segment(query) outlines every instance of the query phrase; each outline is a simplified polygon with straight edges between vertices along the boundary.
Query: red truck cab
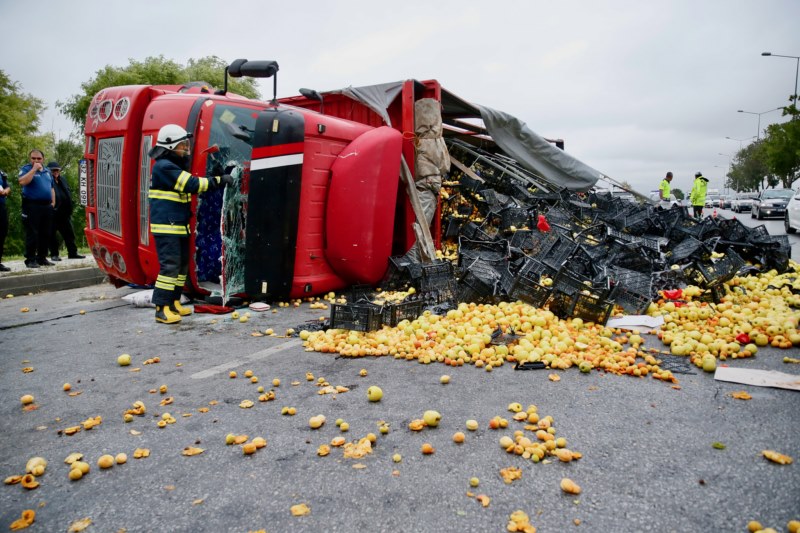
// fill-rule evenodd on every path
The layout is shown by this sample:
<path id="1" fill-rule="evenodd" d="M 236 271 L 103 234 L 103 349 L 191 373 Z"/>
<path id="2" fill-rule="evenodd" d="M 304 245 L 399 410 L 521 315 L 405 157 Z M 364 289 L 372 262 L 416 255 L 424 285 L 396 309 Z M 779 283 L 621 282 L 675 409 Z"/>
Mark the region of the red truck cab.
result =
<path id="1" fill-rule="evenodd" d="M 193 293 L 270 300 L 316 295 L 358 283 L 376 284 L 384 275 L 390 256 L 403 253 L 413 241 L 413 215 L 399 179 L 400 155 L 414 168 L 413 126 L 414 100 L 438 96 L 438 82 L 408 82 L 390 107 L 391 128 L 371 109 L 345 97 L 325 96 L 325 115 L 317 111 L 318 102 L 301 96 L 265 103 L 229 93 L 219 95 L 200 83 L 183 86 L 129 86 L 108 88 L 98 93 L 92 101 L 85 125 L 86 146 L 81 168 L 81 201 L 86 205 L 86 238 L 99 266 L 114 284 L 153 285 L 160 267 L 149 227 L 148 194 L 153 161 L 147 156 L 161 127 L 174 122 L 193 134 L 191 173 L 198 176 L 208 175 L 216 158 L 236 167 L 236 185 L 192 197 L 191 263 L 188 287 Z"/>

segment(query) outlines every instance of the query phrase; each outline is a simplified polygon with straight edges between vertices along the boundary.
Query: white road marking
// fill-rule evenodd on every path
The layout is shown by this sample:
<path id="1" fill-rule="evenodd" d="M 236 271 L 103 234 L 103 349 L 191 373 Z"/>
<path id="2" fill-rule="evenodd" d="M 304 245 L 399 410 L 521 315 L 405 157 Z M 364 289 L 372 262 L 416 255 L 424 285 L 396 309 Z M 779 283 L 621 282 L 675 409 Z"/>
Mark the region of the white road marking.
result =
<path id="1" fill-rule="evenodd" d="M 191 375 L 191 379 L 204 379 L 230 370 L 245 363 L 265 358 L 302 345 L 301 339 L 291 339 L 280 344 L 251 354 L 241 359 L 229 361 Z"/>

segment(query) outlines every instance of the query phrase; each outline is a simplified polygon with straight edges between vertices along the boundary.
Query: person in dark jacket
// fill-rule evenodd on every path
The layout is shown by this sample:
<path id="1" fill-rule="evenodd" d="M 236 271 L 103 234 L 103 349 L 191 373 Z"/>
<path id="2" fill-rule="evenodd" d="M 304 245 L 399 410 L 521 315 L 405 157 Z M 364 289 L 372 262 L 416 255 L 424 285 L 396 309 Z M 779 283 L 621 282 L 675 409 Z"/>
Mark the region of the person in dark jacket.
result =
<path id="1" fill-rule="evenodd" d="M 48 169 L 44 167 L 42 151 L 35 149 L 29 152 L 30 162 L 21 168 L 18 175 L 18 182 L 22 189 L 22 219 L 25 230 L 25 265 L 29 268 L 37 268 L 41 266 L 51 266 L 55 264 L 47 260 L 53 209 L 55 205 L 55 194 L 53 186 L 53 179 Z"/>
<path id="2" fill-rule="evenodd" d="M 189 250 L 191 207 L 191 195 L 200 193 L 233 183 L 233 178 L 229 175 L 206 177 L 198 177 L 190 175 L 190 140 L 192 135 L 179 125 L 167 124 L 159 130 L 156 145 L 148 155 L 155 160 L 152 172 L 149 194 L 150 218 L 150 230 L 154 237 L 160 268 L 151 300 L 156 306 L 156 322 L 169 324 L 180 322 L 182 317 L 193 312 L 180 304 L 180 298 L 187 277 L 190 259 Z"/>
<path id="3" fill-rule="evenodd" d="M 8 232 L 8 214 L 6 204 L 6 198 L 10 193 L 10 188 L 7 179 L 7 174 L 0 170 L 0 272 L 7 272 L 11 269 L 2 264 L 2 259 L 4 251 L 4 245 Z"/>
<path id="4" fill-rule="evenodd" d="M 50 161 L 46 166 L 53 177 L 55 196 L 55 203 L 52 226 L 49 244 L 50 253 L 52 261 L 61 261 L 59 254 L 59 242 L 58 233 L 60 233 L 68 252 L 68 259 L 82 259 L 86 257 L 78 253 L 71 219 L 73 204 L 67 179 L 61 175 L 61 167 L 56 161 Z"/>

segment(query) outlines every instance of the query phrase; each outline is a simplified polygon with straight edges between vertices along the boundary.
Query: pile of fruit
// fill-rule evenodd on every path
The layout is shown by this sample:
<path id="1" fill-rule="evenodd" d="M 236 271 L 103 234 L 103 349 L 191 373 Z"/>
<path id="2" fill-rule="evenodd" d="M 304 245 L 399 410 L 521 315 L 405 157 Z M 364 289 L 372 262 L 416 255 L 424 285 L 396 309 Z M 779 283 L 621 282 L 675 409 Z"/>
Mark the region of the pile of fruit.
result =
<path id="1" fill-rule="evenodd" d="M 335 329 L 302 334 L 307 350 L 328 353 L 336 353 L 346 357 L 387 356 L 427 364 L 438 362 L 453 366 L 471 365 L 490 371 L 506 363 L 543 362 L 548 368 L 564 370 L 575 366 L 586 373 L 594 369 L 640 377 L 649 375 L 657 379 L 676 382 L 672 372 L 661 368 L 659 355 L 687 356 L 691 362 L 707 371 L 714 371 L 718 359 L 750 357 L 756 354 L 760 345 L 787 348 L 800 345 L 799 314 L 800 265 L 792 260 L 788 272 L 782 274 L 772 271 L 753 276 L 735 277 L 723 285 L 723 295 L 719 303 L 703 301 L 704 290 L 693 286 L 687 287 L 677 300 L 662 298 L 650 304 L 647 314 L 664 317 L 664 324 L 657 334 L 663 344 L 669 347 L 669 353 L 645 345 L 645 339 L 639 331 L 624 332 L 576 318 L 561 319 L 548 309 L 537 308 L 520 301 L 491 304 L 462 303 L 442 316 L 426 311 L 415 320 L 404 320 L 395 327 L 384 327 L 378 331 L 369 332 Z M 497 344 L 497 332 L 508 333 L 508 342 Z"/>

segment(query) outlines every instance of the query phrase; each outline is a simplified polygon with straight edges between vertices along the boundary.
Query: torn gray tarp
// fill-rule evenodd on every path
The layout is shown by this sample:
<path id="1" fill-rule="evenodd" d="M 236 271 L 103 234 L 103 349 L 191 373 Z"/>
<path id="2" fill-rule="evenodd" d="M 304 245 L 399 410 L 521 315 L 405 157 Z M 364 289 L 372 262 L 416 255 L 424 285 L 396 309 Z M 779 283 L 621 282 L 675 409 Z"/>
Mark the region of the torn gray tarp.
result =
<path id="1" fill-rule="evenodd" d="M 537 174 L 549 182 L 576 191 L 587 191 L 604 175 L 558 148 L 528 128 L 525 123 L 506 113 L 482 106 L 478 106 L 487 131 L 498 146 L 510 157 L 514 159 L 523 167 Z"/>
<path id="2" fill-rule="evenodd" d="M 376 85 L 360 87 L 347 87 L 339 90 L 327 91 L 330 94 L 343 94 L 348 97 L 361 103 L 379 115 L 383 119 L 387 126 L 392 126 L 387 110 L 390 104 L 402 90 L 403 82 L 391 82 Z"/>
<path id="3" fill-rule="evenodd" d="M 482 106 L 472 104 L 476 112 L 475 118 L 481 118 L 489 135 L 504 153 L 515 160 L 522 166 L 557 187 L 564 187 L 576 191 L 587 191 L 604 175 L 565 152 L 559 149 L 528 128 L 525 123 L 506 113 Z M 381 116 L 386 124 L 392 126 L 387 110 L 390 105 L 402 90 L 403 82 L 392 82 L 370 86 L 352 87 L 327 92 L 331 94 L 342 94 L 363 104 Z"/>

